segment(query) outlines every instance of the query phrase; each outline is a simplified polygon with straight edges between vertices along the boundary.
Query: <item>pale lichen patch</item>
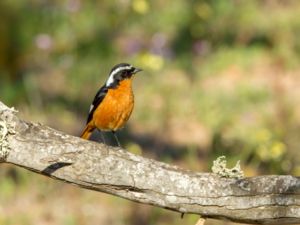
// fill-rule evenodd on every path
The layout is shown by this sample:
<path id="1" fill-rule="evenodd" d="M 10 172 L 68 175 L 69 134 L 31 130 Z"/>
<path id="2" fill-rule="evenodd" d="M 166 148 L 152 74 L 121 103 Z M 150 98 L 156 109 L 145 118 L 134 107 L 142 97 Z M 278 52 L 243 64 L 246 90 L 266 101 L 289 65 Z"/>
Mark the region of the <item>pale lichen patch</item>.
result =
<path id="1" fill-rule="evenodd" d="M 7 156 L 9 153 L 10 148 L 9 147 L 8 140 L 7 142 L 6 138 L 9 132 L 6 123 L 4 121 L 0 121 L 0 161 L 4 161 Z"/>
<path id="2" fill-rule="evenodd" d="M 0 106 L 0 162 L 5 160 L 9 154 L 10 148 L 7 138 L 9 134 L 15 134 L 16 122 L 14 118 L 17 111 L 13 108 L 9 108 L 2 103 L 0 102 L 1 103 Z"/>
<path id="3" fill-rule="evenodd" d="M 170 203 L 176 203 L 177 201 L 177 197 L 174 195 L 170 195 L 166 196 L 166 201 Z"/>
<path id="4" fill-rule="evenodd" d="M 212 171 L 214 173 L 220 176 L 220 177 L 233 178 L 237 178 L 239 179 L 244 177 L 244 174 L 240 166 L 240 162 L 239 160 L 233 168 L 227 168 L 227 164 L 226 157 L 224 156 L 220 156 L 213 162 Z"/>
<path id="5" fill-rule="evenodd" d="M 186 189 L 187 189 L 190 183 L 190 181 L 185 177 L 181 177 L 183 178 L 179 180 L 178 184 L 180 188 L 185 190 Z"/>

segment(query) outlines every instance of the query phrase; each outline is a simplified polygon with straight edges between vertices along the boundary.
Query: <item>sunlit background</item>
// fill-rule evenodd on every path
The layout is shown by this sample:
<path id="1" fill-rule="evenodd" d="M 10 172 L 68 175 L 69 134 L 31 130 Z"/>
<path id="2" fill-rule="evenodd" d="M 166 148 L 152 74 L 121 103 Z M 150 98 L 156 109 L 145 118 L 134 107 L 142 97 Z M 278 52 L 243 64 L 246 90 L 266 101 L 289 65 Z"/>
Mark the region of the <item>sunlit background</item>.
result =
<path id="1" fill-rule="evenodd" d="M 196 171 L 208 172 L 214 159 L 221 155 L 226 155 L 230 167 L 239 159 L 246 176 L 265 174 L 285 174 L 300 175 L 300 62 L 300 0 L 254 0 L 250 1 L 234 0 L 193 1 L 181 0 L 122 0 L 118 1 L 102 0 L 85 1 L 81 0 L 1 0 L 0 8 L 0 100 L 9 106 L 14 106 L 22 119 L 43 123 L 70 134 L 78 136 L 84 127 L 90 103 L 98 89 L 105 81 L 112 66 L 120 62 L 128 62 L 145 70 L 135 77 L 134 86 L 136 101 L 134 112 L 127 125 L 119 134 L 123 146 L 131 152 Z M 105 224 L 116 225 L 164 225 L 195 224 L 199 216 L 187 215 L 181 220 L 179 213 L 139 204 L 104 194 L 85 190 L 6 165 L 1 165 L 0 176 L 0 225 L 29 225 L 33 224 L 48 225 L 61 224 L 66 225 Z M 231 224 L 233 223 L 210 220 L 206 224 Z M 100 138 L 95 134 L 94 139 Z"/>

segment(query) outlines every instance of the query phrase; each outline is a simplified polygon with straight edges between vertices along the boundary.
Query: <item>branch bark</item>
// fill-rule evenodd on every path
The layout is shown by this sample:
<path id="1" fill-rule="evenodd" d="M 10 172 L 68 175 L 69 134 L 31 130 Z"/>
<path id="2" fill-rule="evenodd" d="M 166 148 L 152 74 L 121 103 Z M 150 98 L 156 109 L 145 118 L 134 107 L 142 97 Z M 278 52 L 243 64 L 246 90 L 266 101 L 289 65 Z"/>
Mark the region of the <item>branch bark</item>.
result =
<path id="1" fill-rule="evenodd" d="M 211 173 L 198 173 L 181 169 L 177 167 L 132 154 L 122 149 L 108 146 L 90 141 L 86 141 L 42 125 L 20 120 L 15 112 L 0 102 L 0 121 L 2 125 L 1 131 L 5 130 L 3 123 L 7 127 L 6 132 L 0 143 L 0 162 L 10 163 L 44 175 L 88 189 L 107 193 L 125 198 L 134 201 L 180 212 L 198 214 L 206 218 L 226 219 L 237 222 L 252 223 L 287 224 L 300 223 L 300 177 L 273 175 L 239 179 L 223 178 Z"/>

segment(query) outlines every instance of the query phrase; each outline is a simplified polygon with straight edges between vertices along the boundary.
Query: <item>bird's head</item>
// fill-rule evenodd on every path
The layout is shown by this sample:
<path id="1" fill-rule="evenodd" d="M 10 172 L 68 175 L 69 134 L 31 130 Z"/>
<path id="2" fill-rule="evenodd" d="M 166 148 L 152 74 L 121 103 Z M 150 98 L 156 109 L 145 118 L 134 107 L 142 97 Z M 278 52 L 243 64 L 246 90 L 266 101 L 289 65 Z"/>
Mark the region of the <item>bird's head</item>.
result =
<path id="1" fill-rule="evenodd" d="M 120 81 L 124 80 L 125 79 L 129 79 L 135 74 L 143 70 L 140 69 L 135 67 L 127 63 L 121 63 L 116 65 L 112 68 L 112 69 L 109 75 L 109 77 L 106 83 L 106 86 L 109 87 L 114 87 L 118 85 Z"/>

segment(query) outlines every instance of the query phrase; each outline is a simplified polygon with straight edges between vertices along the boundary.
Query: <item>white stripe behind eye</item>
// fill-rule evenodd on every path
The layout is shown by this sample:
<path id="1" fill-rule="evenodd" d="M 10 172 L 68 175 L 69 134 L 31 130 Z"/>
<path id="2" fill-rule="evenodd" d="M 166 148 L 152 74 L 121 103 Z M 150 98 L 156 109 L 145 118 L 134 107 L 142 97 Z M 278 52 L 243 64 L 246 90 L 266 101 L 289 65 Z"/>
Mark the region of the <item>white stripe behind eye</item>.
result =
<path id="1" fill-rule="evenodd" d="M 114 70 L 113 70 L 108 79 L 106 83 L 106 86 L 110 86 L 114 81 L 114 75 L 121 71 L 121 70 L 125 70 L 129 69 L 128 70 L 132 68 L 132 66 L 123 66 L 125 67 L 120 67 Z"/>

